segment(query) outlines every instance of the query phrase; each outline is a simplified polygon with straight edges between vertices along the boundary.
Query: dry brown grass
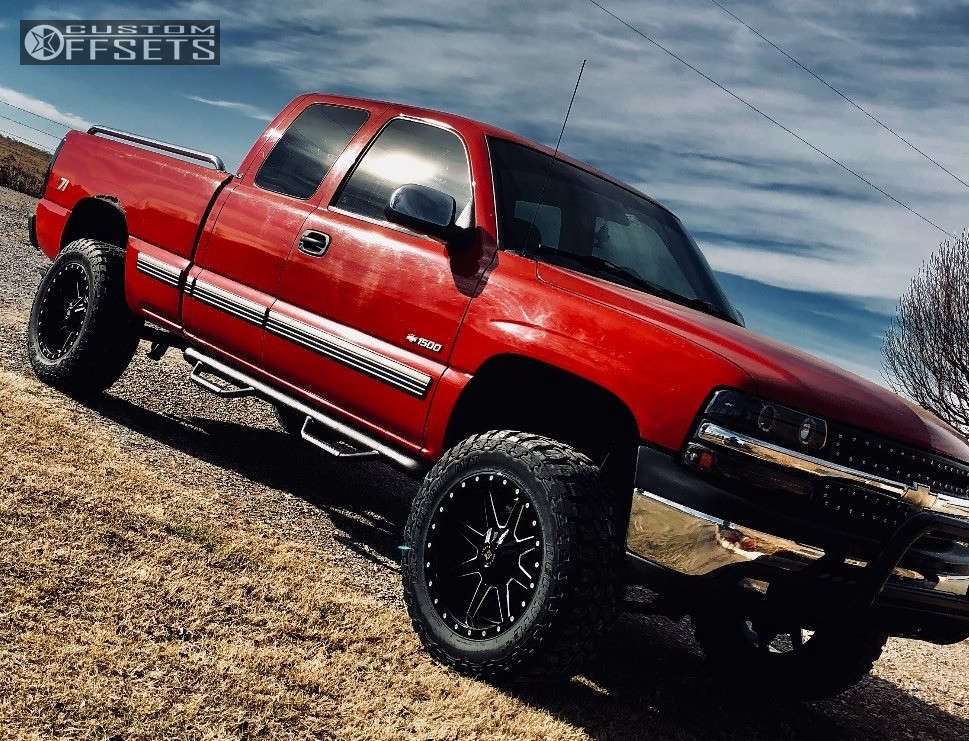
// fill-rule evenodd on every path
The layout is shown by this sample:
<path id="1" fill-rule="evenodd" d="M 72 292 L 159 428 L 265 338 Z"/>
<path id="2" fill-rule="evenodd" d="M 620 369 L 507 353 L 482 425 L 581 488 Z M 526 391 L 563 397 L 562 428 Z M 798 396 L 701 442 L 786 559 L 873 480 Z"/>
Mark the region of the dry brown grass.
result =
<path id="1" fill-rule="evenodd" d="M 48 152 L 42 150 L 11 138 L 0 135 L 0 185 L 34 196 L 39 196 L 43 182 L 43 178 L 51 156 Z"/>
<path id="2" fill-rule="evenodd" d="M 373 599 L 323 552 L 280 538 L 265 526 L 239 517 L 232 501 L 204 488 L 188 489 L 165 483 L 152 471 L 129 459 L 112 438 L 82 423 L 71 404 L 33 381 L 0 371 L 0 732 L 20 737 L 314 737 L 349 739 L 508 737 L 580 738 L 584 733 L 489 686 L 464 679 L 436 665 L 422 653 L 403 612 Z"/>

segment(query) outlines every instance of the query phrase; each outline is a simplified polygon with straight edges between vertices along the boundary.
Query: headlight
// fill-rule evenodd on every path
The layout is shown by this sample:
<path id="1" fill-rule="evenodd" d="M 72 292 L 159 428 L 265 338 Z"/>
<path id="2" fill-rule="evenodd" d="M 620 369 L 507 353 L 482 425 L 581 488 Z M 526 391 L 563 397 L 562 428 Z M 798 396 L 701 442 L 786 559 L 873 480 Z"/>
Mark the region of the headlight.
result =
<path id="1" fill-rule="evenodd" d="M 791 449 L 818 451 L 824 447 L 827 435 L 827 424 L 823 419 L 771 402 L 747 395 L 738 391 L 727 389 L 716 392 L 702 414 L 704 420 L 713 421 L 736 432 L 742 433 Z"/>

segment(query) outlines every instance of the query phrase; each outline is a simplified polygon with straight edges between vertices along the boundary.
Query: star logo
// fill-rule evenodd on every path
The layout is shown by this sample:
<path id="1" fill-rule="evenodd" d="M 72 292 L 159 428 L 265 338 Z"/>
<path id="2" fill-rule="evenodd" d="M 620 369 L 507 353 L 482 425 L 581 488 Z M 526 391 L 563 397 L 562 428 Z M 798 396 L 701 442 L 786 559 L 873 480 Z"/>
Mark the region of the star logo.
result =
<path id="1" fill-rule="evenodd" d="M 24 38 L 24 48 L 30 56 L 40 61 L 49 61 L 59 56 L 64 46 L 64 37 L 60 30 L 53 26 L 46 24 L 40 24 L 29 29 Z"/>

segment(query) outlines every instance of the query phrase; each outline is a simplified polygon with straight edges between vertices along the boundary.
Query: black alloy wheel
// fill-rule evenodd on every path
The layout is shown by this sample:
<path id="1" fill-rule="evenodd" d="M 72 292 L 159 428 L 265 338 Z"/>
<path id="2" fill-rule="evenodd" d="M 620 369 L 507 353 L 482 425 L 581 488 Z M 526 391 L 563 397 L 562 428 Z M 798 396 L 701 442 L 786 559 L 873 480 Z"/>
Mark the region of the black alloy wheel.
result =
<path id="1" fill-rule="evenodd" d="M 70 262 L 58 271 L 47 285 L 40 299 L 40 308 L 37 325 L 38 346 L 44 357 L 51 361 L 55 361 L 66 355 L 78 339 L 87 313 L 90 295 L 90 285 L 84 266 L 77 262 Z"/>
<path id="2" fill-rule="evenodd" d="M 143 321 L 131 312 L 126 301 L 125 268 L 125 249 L 91 239 L 79 239 L 64 247 L 42 278 L 36 293 L 27 326 L 27 349 L 31 366 L 40 380 L 63 391 L 80 397 L 98 393 L 111 386 L 129 365 L 139 342 Z"/>
<path id="3" fill-rule="evenodd" d="M 846 619 L 843 624 L 827 623 L 809 629 L 799 624 L 796 618 L 779 619 L 762 613 L 755 617 L 721 603 L 698 610 L 691 616 L 698 641 L 715 669 L 729 676 L 734 676 L 739 666 L 745 669 L 745 693 L 755 686 L 759 693 L 782 699 L 817 699 L 837 694 L 863 679 L 871 670 L 886 643 L 886 637 L 863 625 L 853 624 Z"/>
<path id="4" fill-rule="evenodd" d="M 442 497 L 432 518 L 427 543 L 425 576 L 432 601 L 447 626 L 467 638 L 483 640 L 499 635 L 514 626 L 516 618 L 524 613 L 532 599 L 541 574 L 544 557 L 542 530 L 531 498 L 520 483 L 499 472 L 482 472 L 466 477 Z"/>
<path id="5" fill-rule="evenodd" d="M 413 503 L 405 530 L 402 563 L 405 601 L 413 624 L 426 649 L 437 660 L 469 676 L 496 680 L 512 678 L 546 680 L 572 676 L 594 655 L 598 640 L 615 616 L 619 551 L 609 499 L 601 484 L 598 471 L 589 458 L 564 443 L 534 434 L 500 429 L 471 436 L 448 450 L 428 473 Z"/>

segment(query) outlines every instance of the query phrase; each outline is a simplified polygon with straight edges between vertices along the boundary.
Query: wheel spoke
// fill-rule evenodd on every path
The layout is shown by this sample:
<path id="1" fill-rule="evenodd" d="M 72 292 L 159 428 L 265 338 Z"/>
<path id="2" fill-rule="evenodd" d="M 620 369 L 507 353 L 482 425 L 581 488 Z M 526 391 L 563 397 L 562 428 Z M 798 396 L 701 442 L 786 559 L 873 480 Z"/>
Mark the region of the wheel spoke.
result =
<path id="1" fill-rule="evenodd" d="M 498 601 L 499 615 L 502 622 L 507 621 L 511 622 L 514 620 L 511 607 L 510 597 L 507 584 L 504 589 L 496 589 Z"/>
<path id="2" fill-rule="evenodd" d="M 443 573 L 447 576 L 453 576 L 456 578 L 462 578 L 474 574 L 481 574 L 480 570 L 477 566 L 478 556 L 473 557 L 455 565 Z"/>
<path id="3" fill-rule="evenodd" d="M 460 534 L 477 549 L 484 536 L 484 533 L 477 530 L 465 522 L 459 521 L 457 524 L 460 530 Z"/>
<path id="4" fill-rule="evenodd" d="M 517 534 L 518 527 L 520 523 L 522 515 L 524 511 L 524 499 L 521 497 L 516 497 L 511 511 L 503 527 L 510 531 L 515 540 L 519 540 Z"/>
<path id="5" fill-rule="evenodd" d="M 58 352 L 59 355 L 62 355 L 67 352 L 68 349 L 78 334 L 78 332 L 74 331 L 72 332 L 68 332 L 64 341 Z"/>
<path id="6" fill-rule="evenodd" d="M 480 578 L 470 599 L 466 613 L 466 618 L 465 622 L 470 626 L 479 613 L 490 588 L 488 585 L 486 585 L 483 578 Z"/>
<path id="7" fill-rule="evenodd" d="M 495 530 L 499 529 L 498 520 L 492 492 L 489 490 L 483 500 L 485 524 L 485 534 L 490 530 Z"/>
<path id="8" fill-rule="evenodd" d="M 426 573 L 427 585 L 435 609 L 448 628 L 467 639 L 489 640 L 514 627 L 536 593 L 537 574 L 542 562 L 542 530 L 529 508 L 535 505 L 526 489 L 498 471 L 474 472 L 448 489 L 436 505 L 429 528 Z"/>
<path id="9" fill-rule="evenodd" d="M 526 569 L 522 563 L 521 559 L 526 554 L 523 554 L 518 556 L 518 567 L 521 572 L 530 580 L 534 580 L 534 576 Z"/>

